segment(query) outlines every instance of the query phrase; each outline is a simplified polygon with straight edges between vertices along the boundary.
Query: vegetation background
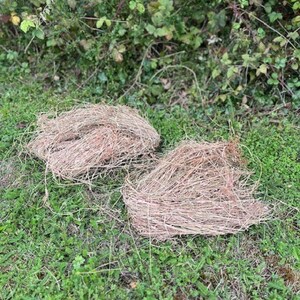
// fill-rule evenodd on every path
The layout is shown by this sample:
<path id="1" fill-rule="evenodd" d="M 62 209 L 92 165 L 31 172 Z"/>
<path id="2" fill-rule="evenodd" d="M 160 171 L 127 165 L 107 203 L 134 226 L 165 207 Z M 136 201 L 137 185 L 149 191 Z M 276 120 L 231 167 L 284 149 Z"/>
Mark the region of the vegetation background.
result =
<path id="1" fill-rule="evenodd" d="M 300 79 L 299 75 L 300 61 L 300 1 L 296 0 L 178 1 L 164 0 L 153 1 L 101 0 L 40 0 L 18 1 L 0 0 L 0 286 L 0 299 L 299 299 L 300 273 L 299 201 L 300 197 L 300 146 L 299 131 Z M 164 243 L 138 237 L 131 227 L 118 189 L 122 184 L 124 173 L 116 174 L 114 179 L 104 178 L 95 182 L 93 188 L 54 180 L 40 161 L 28 156 L 24 147 L 34 129 L 37 115 L 42 111 L 55 110 L 62 111 L 79 104 L 101 102 L 125 104 L 138 108 L 161 134 L 163 140 L 161 150 L 167 151 L 183 138 L 191 138 L 208 140 L 239 138 L 255 180 L 260 179 L 260 197 L 274 207 L 272 220 L 238 235 L 219 237 L 180 237 Z M 49 196 L 45 197 L 45 186 Z"/>

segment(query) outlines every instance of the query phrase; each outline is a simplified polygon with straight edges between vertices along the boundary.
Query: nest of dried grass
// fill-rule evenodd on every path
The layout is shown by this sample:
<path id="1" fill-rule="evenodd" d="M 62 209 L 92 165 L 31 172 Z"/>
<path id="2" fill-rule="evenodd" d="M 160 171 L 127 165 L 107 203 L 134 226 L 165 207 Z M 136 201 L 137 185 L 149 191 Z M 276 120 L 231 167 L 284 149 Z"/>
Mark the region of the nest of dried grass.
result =
<path id="1" fill-rule="evenodd" d="M 247 229 L 251 224 L 256 224 L 265 219 L 269 209 L 264 204 L 254 199 L 254 194 L 256 190 L 256 184 L 250 182 L 250 173 L 244 169 L 244 163 L 236 143 L 232 142 L 202 143 L 192 142 L 184 142 L 175 149 L 160 159 L 156 165 L 149 173 L 138 176 L 134 183 L 128 178 L 122 189 L 123 198 L 128 210 L 133 225 L 142 236 L 152 236 L 159 239 L 165 239 L 175 235 L 189 234 L 218 235 L 233 233 Z"/>
<path id="2" fill-rule="evenodd" d="M 111 170 L 122 165 L 126 161 L 134 160 L 142 155 L 146 155 L 154 151 L 159 144 L 160 138 L 155 129 L 133 109 L 125 106 L 94 105 L 90 105 L 85 107 L 73 109 L 54 118 L 50 118 L 49 115 L 42 115 L 38 120 L 38 131 L 36 137 L 28 144 L 28 148 L 39 158 L 45 161 L 49 170 L 58 177 L 70 179 L 74 179 L 94 176 L 99 169 L 103 171 Z"/>

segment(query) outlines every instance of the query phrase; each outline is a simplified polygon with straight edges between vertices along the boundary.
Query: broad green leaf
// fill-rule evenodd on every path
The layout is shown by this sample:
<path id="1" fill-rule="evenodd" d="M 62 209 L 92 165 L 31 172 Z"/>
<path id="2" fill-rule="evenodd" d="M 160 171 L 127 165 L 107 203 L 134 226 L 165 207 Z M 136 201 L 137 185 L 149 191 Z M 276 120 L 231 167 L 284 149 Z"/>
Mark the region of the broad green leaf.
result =
<path id="1" fill-rule="evenodd" d="M 295 40 L 299 37 L 299 33 L 296 31 L 292 32 L 291 31 L 288 35 L 288 37 L 289 37 L 294 40 Z"/>
<path id="2" fill-rule="evenodd" d="M 295 11 L 299 9 L 300 9 L 300 2 L 298 1 L 293 0 L 293 2 L 296 2 L 292 5 L 294 6 L 292 7 L 294 11 Z"/>
<path id="3" fill-rule="evenodd" d="M 199 36 L 196 36 L 194 40 L 194 49 L 196 49 L 203 43 L 203 39 Z"/>
<path id="4" fill-rule="evenodd" d="M 137 9 L 139 12 L 139 13 L 143 14 L 145 12 L 145 8 L 143 4 L 142 3 L 138 3 L 137 5 Z"/>
<path id="5" fill-rule="evenodd" d="M 232 62 L 229 58 L 228 52 L 225 52 L 222 57 L 221 62 L 226 65 L 230 65 Z"/>
<path id="6" fill-rule="evenodd" d="M 241 24 L 241 23 L 234 22 L 232 25 L 232 28 L 236 30 L 238 30 L 240 28 Z"/>
<path id="7" fill-rule="evenodd" d="M 219 68 L 215 68 L 212 72 L 212 75 L 213 79 L 214 79 L 221 74 L 221 70 Z"/>
<path id="8" fill-rule="evenodd" d="M 281 21 L 282 17 L 282 14 L 280 13 L 274 12 L 270 12 L 272 13 L 268 14 L 270 22 L 273 23 L 277 20 L 280 19 Z"/>
<path id="9" fill-rule="evenodd" d="M 167 27 L 163 27 L 161 28 L 157 28 L 156 33 L 157 36 L 162 37 L 168 35 L 170 33 Z"/>
<path id="10" fill-rule="evenodd" d="M 268 2 L 267 2 L 264 7 L 264 8 L 267 14 L 268 12 L 268 14 L 271 13 L 272 9 L 272 7 L 270 3 Z"/>
<path id="11" fill-rule="evenodd" d="M 273 42 L 280 43 L 284 40 L 286 39 L 280 36 L 279 36 L 275 38 L 274 37 Z"/>
<path id="12" fill-rule="evenodd" d="M 249 66 L 250 64 L 255 62 L 257 60 L 253 57 L 249 57 L 251 56 L 248 54 L 244 54 L 241 56 L 243 60 L 243 66 Z"/>
<path id="13" fill-rule="evenodd" d="M 276 43 L 279 43 L 281 47 L 285 46 L 287 43 L 288 42 L 286 38 L 279 36 L 280 37 L 276 37 L 273 41 Z"/>
<path id="14" fill-rule="evenodd" d="M 18 53 L 15 51 L 13 51 L 9 50 L 6 57 L 7 57 L 7 59 L 11 61 L 12 60 L 13 60 L 18 57 Z"/>
<path id="15" fill-rule="evenodd" d="M 261 38 L 264 38 L 266 34 L 264 29 L 260 27 L 260 28 L 257 29 L 258 36 Z"/>
<path id="16" fill-rule="evenodd" d="M 221 27 L 225 27 L 226 23 L 226 12 L 225 10 L 221 10 L 217 15 L 216 18 L 217 16 L 217 21 L 219 26 Z"/>
<path id="17" fill-rule="evenodd" d="M 267 82 L 268 84 L 273 85 L 278 85 L 279 81 L 276 79 L 269 78 Z"/>
<path id="18" fill-rule="evenodd" d="M 267 75 L 265 74 L 267 74 L 267 70 L 268 68 L 266 64 L 264 64 L 260 65 L 260 66 L 257 70 L 256 74 L 257 76 L 262 73 L 263 74 Z"/>
<path id="19" fill-rule="evenodd" d="M 238 73 L 238 68 L 234 66 L 231 66 L 227 71 L 227 77 L 228 79 L 232 77 L 234 74 Z"/>
<path id="20" fill-rule="evenodd" d="M 112 23 L 111 20 L 107 19 L 105 21 L 106 26 L 109 27 L 110 27 Z"/>
<path id="21" fill-rule="evenodd" d="M 300 23 L 300 16 L 298 16 L 292 19 L 293 26 L 294 25 L 296 25 Z"/>
<path id="22" fill-rule="evenodd" d="M 48 47 L 52 47 L 57 45 L 57 41 L 53 39 L 51 39 L 47 41 L 46 44 Z"/>
<path id="23" fill-rule="evenodd" d="M 156 31 L 156 27 L 152 26 L 154 25 L 148 24 L 147 23 L 146 27 L 145 27 L 148 32 L 149 33 L 153 35 L 154 35 Z"/>
<path id="24" fill-rule="evenodd" d="M 126 48 L 124 44 L 122 44 L 118 46 L 118 50 L 120 53 L 124 53 L 126 50 Z"/>
<path id="25" fill-rule="evenodd" d="M 218 96 L 217 99 L 223 101 L 221 102 L 225 102 L 226 98 L 227 100 L 227 95 L 226 94 L 222 94 Z"/>
<path id="26" fill-rule="evenodd" d="M 20 29 L 24 32 L 26 33 L 31 27 L 35 27 L 35 23 L 31 20 L 23 20 L 20 25 Z"/>
<path id="27" fill-rule="evenodd" d="M 293 53 L 293 57 L 294 55 L 300 62 L 300 49 L 295 49 Z"/>
<path id="28" fill-rule="evenodd" d="M 38 28 L 33 31 L 33 35 L 39 39 L 43 40 L 45 36 L 45 35 L 42 29 Z"/>
<path id="29" fill-rule="evenodd" d="M 99 28 L 101 28 L 107 18 L 105 17 L 101 17 L 96 23 L 96 27 Z"/>
<path id="30" fill-rule="evenodd" d="M 132 11 L 133 10 L 136 8 L 137 4 L 135 1 L 130 1 L 129 3 L 129 7 Z"/>
<path id="31" fill-rule="evenodd" d="M 163 14 L 160 12 L 158 12 L 154 14 L 151 19 L 154 25 L 157 26 L 161 26 L 164 22 L 165 18 Z"/>
<path id="32" fill-rule="evenodd" d="M 298 70 L 298 66 L 299 67 L 297 63 L 293 63 L 291 66 L 292 69 L 294 70 Z"/>

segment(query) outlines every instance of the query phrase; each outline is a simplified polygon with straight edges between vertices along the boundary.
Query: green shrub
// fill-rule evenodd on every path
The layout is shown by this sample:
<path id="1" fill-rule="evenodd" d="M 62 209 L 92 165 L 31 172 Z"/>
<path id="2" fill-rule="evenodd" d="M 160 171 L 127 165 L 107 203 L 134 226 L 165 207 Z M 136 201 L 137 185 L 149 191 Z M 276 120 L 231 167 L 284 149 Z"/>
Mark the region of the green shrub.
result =
<path id="1" fill-rule="evenodd" d="M 183 102 L 187 99 L 200 103 L 223 102 L 232 101 L 239 104 L 250 105 L 256 98 L 265 105 L 272 104 L 276 101 L 292 101 L 296 106 L 300 101 L 300 82 L 298 74 L 300 62 L 299 37 L 298 29 L 300 22 L 300 1 L 292 0 L 283 2 L 274 0 L 266 1 L 257 0 L 221 1 L 179 1 L 165 0 L 149 1 L 135 0 L 129 1 L 117 0 L 105 2 L 101 1 L 71 0 L 66 1 L 50 0 L 11 1 L 5 0 L 2 5 L 3 9 L 0 31 L 0 41 L 2 45 L 0 57 L 0 66 L 4 73 L 31 73 L 48 83 L 58 85 L 63 89 L 75 83 L 78 87 L 90 83 L 96 83 L 95 93 L 116 97 L 123 95 L 137 97 L 151 103 L 161 102 L 166 103 Z"/>

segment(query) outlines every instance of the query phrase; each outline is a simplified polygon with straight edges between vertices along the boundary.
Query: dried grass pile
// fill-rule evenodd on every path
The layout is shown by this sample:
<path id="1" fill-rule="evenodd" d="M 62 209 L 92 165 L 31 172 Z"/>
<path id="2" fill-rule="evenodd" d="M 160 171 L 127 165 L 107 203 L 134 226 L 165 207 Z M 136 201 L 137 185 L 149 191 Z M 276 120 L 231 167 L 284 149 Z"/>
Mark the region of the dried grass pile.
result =
<path id="1" fill-rule="evenodd" d="M 49 170 L 50 170 L 57 176 L 63 178 L 73 179 L 84 176 L 89 178 L 99 170 L 110 170 L 120 166 L 126 161 L 132 160 L 137 158 L 141 155 L 146 155 L 154 151 L 159 144 L 160 138 L 155 129 L 133 109 L 125 106 L 94 105 L 90 105 L 85 107 L 79 108 L 63 113 L 55 118 L 51 118 L 47 115 L 42 115 L 38 121 L 38 131 L 36 137 L 28 144 L 28 148 L 39 158 L 45 161 Z"/>
<path id="2" fill-rule="evenodd" d="M 249 182 L 250 173 L 246 171 L 237 144 L 233 142 L 201 143 L 192 142 L 183 142 L 175 149 L 159 160 L 156 165 L 149 173 L 140 175 L 133 182 L 128 178 L 121 191 L 133 225 L 140 234 L 146 236 L 152 236 L 159 239 L 165 239 L 175 235 L 187 234 L 218 235 L 233 233 L 247 229 L 250 225 L 258 223 L 267 217 L 268 209 L 264 204 L 254 199 L 256 185 Z"/>

